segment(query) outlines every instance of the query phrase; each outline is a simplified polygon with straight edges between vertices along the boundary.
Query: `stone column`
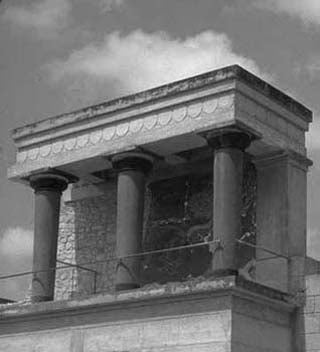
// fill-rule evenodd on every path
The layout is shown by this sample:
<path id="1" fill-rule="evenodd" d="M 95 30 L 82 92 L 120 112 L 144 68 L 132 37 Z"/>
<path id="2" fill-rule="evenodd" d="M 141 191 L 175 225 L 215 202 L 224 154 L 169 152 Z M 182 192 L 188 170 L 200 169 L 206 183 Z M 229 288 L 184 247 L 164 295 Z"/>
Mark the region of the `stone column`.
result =
<path id="1" fill-rule="evenodd" d="M 67 187 L 69 181 L 67 177 L 50 172 L 30 176 L 30 186 L 34 189 L 35 195 L 34 228 L 34 242 L 33 263 L 32 294 L 31 298 L 32 302 L 48 301 L 53 300 L 54 294 L 55 271 L 58 233 L 60 205 L 61 194 Z"/>
<path id="2" fill-rule="evenodd" d="M 213 229 L 214 239 L 221 240 L 220 245 L 214 245 L 213 249 L 212 272 L 219 275 L 236 274 L 237 270 L 235 254 L 236 250 L 236 239 L 239 238 L 241 227 L 242 189 L 244 151 L 249 145 L 251 139 L 249 135 L 241 132 L 228 132 L 208 139 L 208 143 L 214 148 L 213 187 L 214 191 L 213 208 Z"/>
<path id="3" fill-rule="evenodd" d="M 126 290 L 140 287 L 140 267 L 141 257 L 125 258 L 121 258 L 128 255 L 141 252 L 141 247 L 143 227 L 144 201 L 146 176 L 152 167 L 152 160 L 149 156 L 138 153 L 124 153 L 113 158 L 113 166 L 118 172 L 117 218 L 117 255 L 120 259 L 117 266 L 116 275 L 116 290 Z"/>

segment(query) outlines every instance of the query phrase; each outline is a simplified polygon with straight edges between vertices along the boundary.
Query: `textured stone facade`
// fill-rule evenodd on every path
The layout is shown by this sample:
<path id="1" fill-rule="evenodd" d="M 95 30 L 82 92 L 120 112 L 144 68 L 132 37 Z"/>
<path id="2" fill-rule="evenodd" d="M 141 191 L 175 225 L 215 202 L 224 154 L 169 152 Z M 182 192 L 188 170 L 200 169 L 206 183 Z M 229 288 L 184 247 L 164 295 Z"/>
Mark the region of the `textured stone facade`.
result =
<path id="1" fill-rule="evenodd" d="M 320 262 L 307 257 L 306 266 L 306 270 L 305 283 L 306 291 L 305 304 L 304 309 L 300 310 L 300 318 L 302 334 L 301 339 L 301 343 L 305 348 L 304 352 L 314 352 L 320 350 Z"/>
<path id="2" fill-rule="evenodd" d="M 68 298 L 73 295 L 84 294 L 93 294 L 95 285 L 96 292 L 110 290 L 113 286 L 115 266 L 115 261 L 110 259 L 115 255 L 116 211 L 116 183 L 109 183 L 106 195 L 92 197 L 64 203 L 61 210 L 58 252 L 58 260 L 74 264 L 78 264 L 97 271 L 96 282 L 94 284 L 94 273 L 78 268 L 71 268 L 61 269 L 57 271 L 56 284 L 56 292 L 55 299 L 63 299 Z"/>
<path id="3" fill-rule="evenodd" d="M 47 168 L 57 178 L 68 175 L 68 182 L 79 180 L 73 187 L 70 199 L 61 206 L 58 254 L 59 265 L 66 266 L 57 270 L 54 302 L 51 295 L 42 295 L 42 302 L 37 304 L 13 304 L 0 309 L 0 351 L 51 351 L 62 350 L 75 352 L 146 351 L 287 352 L 314 351 L 319 351 L 319 336 L 317 300 L 319 286 L 318 271 L 307 273 L 307 304 L 304 313 L 301 299 L 305 292 L 306 174 L 310 162 L 306 157 L 305 134 L 312 119 L 312 112 L 284 94 L 238 66 L 231 66 L 215 71 L 19 128 L 14 132 L 13 137 L 17 149 L 16 162 L 7 173 L 12 180 L 27 183 L 33 178 L 42 178 Z M 124 253 L 137 252 L 141 247 L 125 246 L 143 232 L 142 252 L 191 245 L 186 248 L 154 255 L 143 255 L 141 280 L 144 287 L 134 290 L 113 292 L 116 268 L 116 228 L 117 188 L 114 175 L 114 160 L 125 153 L 154 155 L 154 171 L 150 176 L 145 199 L 144 227 L 141 223 L 142 187 L 135 177 L 131 177 L 127 187 L 120 187 L 119 198 L 118 248 Z M 38 237 L 34 257 L 45 275 L 43 281 L 53 287 L 52 269 L 56 252 L 58 206 L 45 209 L 40 203 L 36 211 Z M 209 137 L 217 137 L 221 140 L 235 133 L 250 136 L 251 146 L 233 143 L 217 146 L 214 158 Z M 240 168 L 245 151 L 256 163 L 245 162 L 241 202 Z M 213 278 L 207 271 L 210 262 L 226 276 Z M 252 248 L 234 242 L 238 237 L 257 245 Z M 52 237 L 54 243 L 48 252 L 52 263 L 42 265 Z M 47 240 L 50 219 L 55 225 L 51 238 Z M 206 242 L 216 238 L 221 241 L 209 247 Z M 134 277 L 137 272 L 127 265 L 127 273 Z M 93 177 L 103 179 L 100 183 L 92 184 Z M 45 204 L 50 204 L 50 195 L 45 194 Z M 270 252 L 261 254 L 262 248 L 268 248 Z M 139 219 L 139 226 L 129 219 Z M 196 242 L 202 246 L 191 248 Z"/>
<path id="4" fill-rule="evenodd" d="M 116 265 L 115 255 L 116 233 L 116 200 L 117 194 L 116 183 L 114 180 L 107 183 L 104 189 L 105 195 L 91 196 L 87 193 L 85 198 L 66 202 L 62 206 L 61 210 L 58 253 L 58 260 L 83 266 L 97 271 L 96 279 L 93 272 L 78 268 L 66 268 L 57 270 L 55 299 L 65 299 L 73 296 L 91 294 L 95 292 L 112 291 L 114 287 L 114 276 Z M 213 195 L 212 168 L 209 162 L 207 172 L 203 174 L 194 173 L 150 183 L 146 190 L 143 251 L 155 250 L 187 245 L 212 240 L 212 203 Z M 170 281 L 178 281 L 203 275 L 210 266 L 212 256 L 207 245 L 200 247 L 144 256 L 142 260 L 142 284 L 149 284 L 154 282 L 163 283 Z M 245 240 L 255 243 L 255 215 L 256 177 L 254 165 L 248 160 L 245 164 L 243 191 L 242 234 L 248 231 L 252 235 Z M 243 266 L 254 257 L 254 249 L 239 245 L 238 249 L 239 266 Z"/>

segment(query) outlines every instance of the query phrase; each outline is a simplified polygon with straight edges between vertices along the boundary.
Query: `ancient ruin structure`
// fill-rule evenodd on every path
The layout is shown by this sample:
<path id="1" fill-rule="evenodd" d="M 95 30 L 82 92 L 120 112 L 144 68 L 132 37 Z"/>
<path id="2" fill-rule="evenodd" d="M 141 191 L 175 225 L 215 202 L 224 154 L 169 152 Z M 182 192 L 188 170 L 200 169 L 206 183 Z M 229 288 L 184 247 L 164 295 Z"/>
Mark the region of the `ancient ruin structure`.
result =
<path id="1" fill-rule="evenodd" d="M 52 118 L 16 129 L 12 135 L 17 149 L 16 162 L 7 173 L 11 180 L 23 183 L 34 190 L 35 204 L 33 276 L 29 302 L 1 305 L 0 332 L 0 351 L 67 351 L 78 352 L 115 351 L 212 351 L 262 352 L 319 350 L 320 344 L 312 343 L 312 334 L 309 330 L 306 300 L 306 274 L 318 274 L 317 262 L 306 259 L 306 174 L 311 163 L 306 156 L 305 135 L 313 114 L 302 105 L 239 66 L 231 66 L 198 76 Z"/>

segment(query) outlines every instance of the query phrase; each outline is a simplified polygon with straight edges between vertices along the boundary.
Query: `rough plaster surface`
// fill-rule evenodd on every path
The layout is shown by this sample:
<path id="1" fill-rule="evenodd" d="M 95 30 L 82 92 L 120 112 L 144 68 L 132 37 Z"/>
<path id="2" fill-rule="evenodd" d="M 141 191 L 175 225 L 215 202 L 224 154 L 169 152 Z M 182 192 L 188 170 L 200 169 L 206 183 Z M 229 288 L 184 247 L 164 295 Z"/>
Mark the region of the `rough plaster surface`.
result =
<path id="1" fill-rule="evenodd" d="M 233 350 L 237 352 L 241 351 L 278 352 L 292 352 L 291 343 L 291 329 L 289 328 L 289 324 L 285 325 L 276 324 L 273 322 L 269 322 L 264 319 L 258 318 L 254 319 L 243 314 L 238 314 L 234 313 L 233 316 L 234 331 L 233 338 Z"/>
<path id="2" fill-rule="evenodd" d="M 135 351 L 154 351 L 221 352 L 231 352 L 230 346 L 231 334 L 231 311 L 213 312 L 206 314 L 178 316 L 162 319 L 157 318 L 106 324 L 101 324 L 89 327 L 79 327 L 75 329 L 47 330 L 40 332 L 35 332 L 19 334 L 13 338 L 9 335 L 0 337 L 1 352 L 32 352 L 36 351 L 47 352 L 54 352 L 58 351 L 71 352 L 112 352 Z"/>
<path id="3" fill-rule="evenodd" d="M 221 351 L 221 345 L 227 345 L 231 335 L 231 311 L 221 311 L 221 312 L 196 315 L 174 317 L 135 322 L 125 322 L 118 325 L 113 324 L 102 328 L 99 327 L 86 330 L 84 336 L 84 350 L 90 352 L 128 351 L 144 349 L 156 349 L 160 347 L 160 350 L 168 351 L 185 348 L 189 351 L 202 351 L 202 346 L 205 346 L 204 352 L 210 345 L 213 351 Z M 222 349 L 222 351 L 227 351 L 227 349 Z"/>

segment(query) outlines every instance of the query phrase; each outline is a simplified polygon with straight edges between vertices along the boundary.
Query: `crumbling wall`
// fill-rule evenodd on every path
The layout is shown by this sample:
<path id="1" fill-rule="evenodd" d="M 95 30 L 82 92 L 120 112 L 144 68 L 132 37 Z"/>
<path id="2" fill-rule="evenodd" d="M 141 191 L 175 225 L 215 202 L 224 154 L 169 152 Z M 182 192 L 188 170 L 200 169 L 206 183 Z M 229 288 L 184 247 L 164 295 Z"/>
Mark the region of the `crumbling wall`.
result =
<path id="1" fill-rule="evenodd" d="M 148 251 L 188 245 L 194 243 L 203 242 L 207 237 L 208 241 L 212 236 L 212 177 L 209 173 L 205 175 L 186 175 L 164 180 L 150 184 L 150 191 L 151 197 L 149 213 L 147 222 L 143 247 L 144 251 Z M 193 248 L 151 255 L 144 258 L 143 263 L 143 280 L 146 284 L 155 281 L 161 283 L 169 281 L 180 281 L 185 279 L 190 276 L 197 276 L 203 273 L 208 267 L 211 260 L 211 254 L 207 246 L 202 247 Z"/>
<path id="2" fill-rule="evenodd" d="M 190 174 L 160 181 L 150 184 L 151 201 L 150 199 L 144 242 L 144 250 L 148 251 L 180 246 L 184 246 L 212 240 L 214 236 L 212 232 L 213 194 L 213 181 L 212 172 L 209 168 L 207 174 Z M 163 283 L 169 281 L 178 281 L 205 274 L 210 267 L 212 256 L 208 246 L 189 248 L 176 251 L 150 255 L 144 258 L 142 279 L 144 283 L 158 282 Z M 245 233 L 249 233 L 245 240 L 254 244 L 256 240 L 256 170 L 250 160 L 246 160 L 244 166 L 243 189 L 243 206 L 241 214 L 241 230 L 238 235 L 239 239 Z M 242 267 L 255 256 L 254 248 L 238 244 L 237 251 L 238 266 Z"/>
<path id="3" fill-rule="evenodd" d="M 58 252 L 58 260 L 83 266 L 97 271 L 96 282 L 93 273 L 79 268 L 68 268 L 57 270 L 55 299 L 65 299 L 78 294 L 91 294 L 95 292 L 109 291 L 114 288 L 116 230 L 116 203 L 117 193 L 115 180 L 110 180 L 105 183 L 104 195 L 94 196 L 86 193 L 85 197 L 63 203 L 61 209 Z M 202 174 L 194 173 L 150 183 L 146 189 L 143 251 L 148 251 L 192 244 L 212 240 L 212 205 L 213 193 L 212 168 L 208 167 L 208 173 Z M 142 285 L 153 282 L 164 283 L 170 281 L 179 281 L 204 274 L 209 267 L 212 255 L 207 245 L 201 247 L 185 249 L 154 255 L 144 256 L 142 260 Z M 244 170 L 242 224 L 242 230 L 239 236 L 248 231 L 252 234 L 247 240 L 255 244 L 255 214 L 256 180 L 255 168 L 251 162 L 247 161 Z M 254 255 L 254 249 L 238 245 L 239 266 L 244 266 Z"/>

